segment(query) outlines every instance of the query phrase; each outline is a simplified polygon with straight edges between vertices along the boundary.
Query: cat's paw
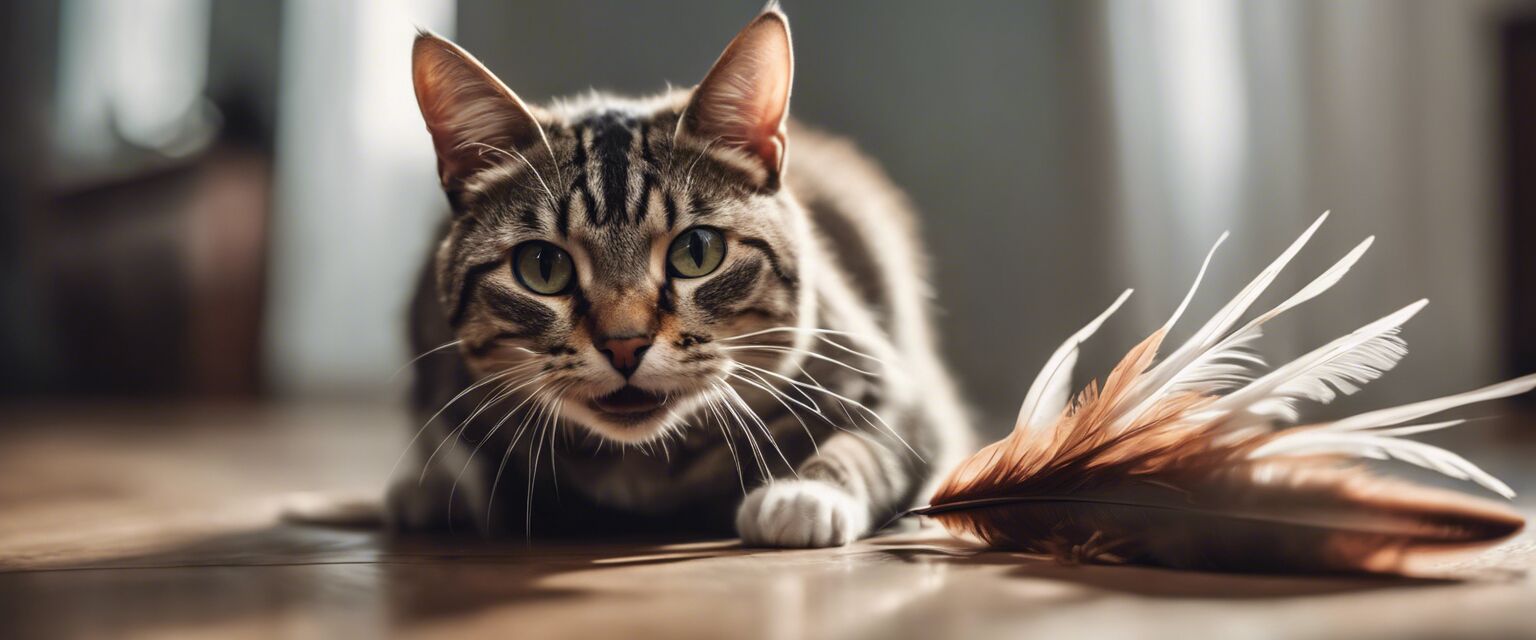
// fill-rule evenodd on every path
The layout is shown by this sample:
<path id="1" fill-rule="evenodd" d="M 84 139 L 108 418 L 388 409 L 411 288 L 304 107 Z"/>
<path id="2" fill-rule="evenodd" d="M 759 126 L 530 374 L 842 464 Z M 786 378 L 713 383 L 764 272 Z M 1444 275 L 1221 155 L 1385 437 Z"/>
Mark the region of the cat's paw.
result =
<path id="1" fill-rule="evenodd" d="M 845 490 L 828 483 L 811 480 L 791 480 L 772 483 L 756 489 L 747 496 L 737 513 L 736 526 L 744 544 L 754 546 L 789 547 L 824 547 L 845 545 L 865 535 L 870 527 L 868 507 Z"/>

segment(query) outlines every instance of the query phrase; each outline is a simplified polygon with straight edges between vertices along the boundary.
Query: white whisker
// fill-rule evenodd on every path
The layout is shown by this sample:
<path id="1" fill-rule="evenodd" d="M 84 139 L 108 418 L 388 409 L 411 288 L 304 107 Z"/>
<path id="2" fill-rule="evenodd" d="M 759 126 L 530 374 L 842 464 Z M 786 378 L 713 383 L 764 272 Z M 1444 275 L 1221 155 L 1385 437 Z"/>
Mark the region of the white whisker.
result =
<path id="1" fill-rule="evenodd" d="M 722 380 L 730 394 L 729 398 L 733 400 L 738 407 L 750 417 L 769 442 L 788 469 L 798 478 L 798 473 L 794 466 L 787 458 L 777 443 L 771 431 L 766 424 L 739 394 L 729 383 Z"/>
<path id="2" fill-rule="evenodd" d="M 786 411 L 790 411 L 790 416 L 794 416 L 794 421 L 799 422 L 800 426 L 800 430 L 805 431 L 805 440 L 811 440 L 811 450 L 818 454 L 822 453 L 822 445 L 817 444 L 816 439 L 816 434 L 811 433 L 811 427 L 805 424 L 805 419 L 800 418 L 800 413 L 788 404 L 785 399 L 792 402 L 795 400 L 768 385 L 768 381 L 759 377 L 763 384 L 759 384 L 735 373 L 731 373 L 727 375 L 763 390 L 763 393 L 768 393 L 768 398 L 772 398 Z M 822 422 L 838 427 L 817 411 L 816 415 L 822 417 Z M 746 373 L 750 373 L 756 375 L 753 371 L 746 371 Z"/>
<path id="3" fill-rule="evenodd" d="M 773 345 L 744 345 L 740 346 L 721 347 L 725 351 L 750 351 L 754 350 L 778 352 L 799 354 L 833 364 L 864 375 L 875 377 L 879 377 L 879 373 L 862 369 L 825 355 L 798 348 Z"/>
<path id="4" fill-rule="evenodd" d="M 525 505 L 525 539 L 531 539 L 532 502 L 536 487 L 538 462 L 541 456 L 543 440 L 553 427 L 553 420 L 559 417 L 554 413 L 557 409 L 558 399 L 541 401 L 539 436 L 537 443 L 530 437 L 530 474 Z"/>
<path id="5" fill-rule="evenodd" d="M 808 384 L 769 370 L 749 364 L 737 362 L 738 365 L 768 376 L 776 378 L 795 386 L 823 393 L 838 400 L 852 405 L 860 409 L 880 423 L 888 433 L 920 460 L 924 459 L 876 412 L 859 402 L 830 390 L 823 386 Z"/>
<path id="6" fill-rule="evenodd" d="M 878 342 L 878 340 L 868 335 L 844 331 L 811 327 L 778 326 L 723 338 L 718 338 L 717 341 L 732 341 L 774 333 L 796 332 L 817 335 L 823 334 L 828 335 L 835 335 L 873 342 Z M 834 342 L 833 345 L 841 346 Z"/>
<path id="7" fill-rule="evenodd" d="M 737 472 L 739 482 L 743 495 L 747 494 L 744 478 L 744 473 L 737 449 L 726 427 L 726 421 L 718 408 L 716 394 L 720 393 L 713 387 L 703 398 L 707 408 L 716 417 L 716 423 L 720 430 L 724 441 L 731 455 L 733 463 Z"/>
<path id="8" fill-rule="evenodd" d="M 471 465 L 474 458 L 478 452 L 497 433 L 510 417 L 514 415 L 546 389 L 556 383 L 548 382 L 531 392 L 528 397 L 504 414 L 493 426 L 473 449 L 455 478 L 449 493 L 448 510 L 450 525 L 452 521 L 452 511 L 457 488 L 464 474 Z M 509 449 L 516 444 L 516 436 L 508 445 Z M 489 519 L 489 505 L 488 507 L 487 519 Z"/>
<path id="9" fill-rule="evenodd" d="M 386 382 L 391 382 L 405 370 L 423 358 L 448 348 L 456 346 L 462 343 L 462 339 L 448 342 L 428 350 L 412 358 L 397 369 L 387 378 Z"/>
<path id="10" fill-rule="evenodd" d="M 528 426 L 535 412 L 531 409 L 522 415 L 523 416 L 513 437 L 506 446 L 490 491 L 486 509 L 486 533 L 489 534 L 494 511 L 493 512 L 494 501 L 500 479 L 513 452 L 517 443 Z M 528 400 L 535 398 L 544 388 L 543 387 L 531 394 Z"/>
<path id="11" fill-rule="evenodd" d="M 412 451 L 414 447 L 426 430 L 445 411 L 453 404 L 466 395 L 481 387 L 504 379 L 511 376 L 515 373 L 515 369 L 508 369 L 489 376 L 468 386 L 448 401 L 438 410 L 424 422 L 405 446 L 386 477 L 393 477 L 398 470 L 400 465 L 408 454 Z"/>
<path id="12" fill-rule="evenodd" d="M 418 485 L 423 484 L 430 467 L 431 463 L 449 441 L 456 439 L 467 429 L 469 424 L 485 410 L 509 397 L 517 391 L 546 377 L 550 372 L 541 372 L 524 381 L 519 383 L 505 391 L 495 391 L 491 398 L 481 403 L 477 408 L 443 439 L 427 458 L 418 479 Z"/>
<path id="13" fill-rule="evenodd" d="M 765 457 L 755 438 L 748 427 L 744 418 L 738 413 L 726 394 L 729 389 L 718 381 L 714 383 L 721 392 L 721 405 L 728 414 L 733 417 L 736 425 L 740 427 L 742 433 L 746 438 L 753 455 L 754 460 L 758 466 L 760 478 L 771 480 L 771 476 L 768 472 L 768 465 Z"/>

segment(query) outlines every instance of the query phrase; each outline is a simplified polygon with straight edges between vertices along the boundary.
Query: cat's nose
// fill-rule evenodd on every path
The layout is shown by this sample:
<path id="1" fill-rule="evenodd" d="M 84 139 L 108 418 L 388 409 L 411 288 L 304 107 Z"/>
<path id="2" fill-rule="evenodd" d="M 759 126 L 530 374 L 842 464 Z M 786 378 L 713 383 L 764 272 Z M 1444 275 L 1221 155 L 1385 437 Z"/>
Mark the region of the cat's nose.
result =
<path id="1" fill-rule="evenodd" d="M 648 336 L 630 336 L 618 338 L 607 338 L 600 340 L 598 346 L 599 350 L 605 354 L 616 370 L 627 378 L 634 373 L 652 342 Z"/>

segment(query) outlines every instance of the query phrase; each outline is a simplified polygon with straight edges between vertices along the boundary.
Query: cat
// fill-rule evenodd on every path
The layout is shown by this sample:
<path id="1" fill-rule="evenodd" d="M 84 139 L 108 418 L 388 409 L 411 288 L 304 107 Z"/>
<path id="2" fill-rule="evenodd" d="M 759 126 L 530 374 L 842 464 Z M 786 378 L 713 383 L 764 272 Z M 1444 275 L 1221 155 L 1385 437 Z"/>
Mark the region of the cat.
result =
<path id="1" fill-rule="evenodd" d="M 410 447 L 418 456 L 387 493 L 386 516 L 400 530 L 470 528 L 495 535 L 572 536 L 643 532 L 735 533 L 748 545 L 799 547 L 838 546 L 866 536 L 907 507 L 972 448 L 967 416 L 934 344 L 923 252 L 914 215 L 901 192 L 851 144 L 788 121 L 794 57 L 787 17 L 772 5 L 735 36 L 699 86 L 639 100 L 595 93 L 537 108 L 526 104 L 467 52 L 432 33 L 420 33 L 413 49 L 413 82 L 452 212 L 419 281 L 411 312 L 411 343 L 418 353 L 412 401 L 425 425 Z"/>

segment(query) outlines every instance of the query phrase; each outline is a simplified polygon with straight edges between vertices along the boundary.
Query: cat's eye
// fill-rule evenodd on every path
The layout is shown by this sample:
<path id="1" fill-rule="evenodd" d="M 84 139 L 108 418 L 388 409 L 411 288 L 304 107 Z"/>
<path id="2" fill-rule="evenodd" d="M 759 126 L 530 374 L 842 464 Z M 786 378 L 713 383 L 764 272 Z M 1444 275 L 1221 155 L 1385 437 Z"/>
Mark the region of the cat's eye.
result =
<path id="1" fill-rule="evenodd" d="M 685 231 L 674 239 L 668 251 L 667 259 L 668 269 L 675 276 L 686 278 L 695 278 L 707 275 L 715 270 L 722 262 L 725 255 L 726 245 L 724 236 L 717 230 L 705 227 L 695 227 Z"/>
<path id="2" fill-rule="evenodd" d="M 556 295 L 568 291 L 574 278 L 574 267 L 570 255 L 565 251 L 549 243 L 541 241 L 532 241 L 520 245 L 515 248 L 512 261 L 512 269 L 519 282 L 527 289 L 543 295 Z"/>

